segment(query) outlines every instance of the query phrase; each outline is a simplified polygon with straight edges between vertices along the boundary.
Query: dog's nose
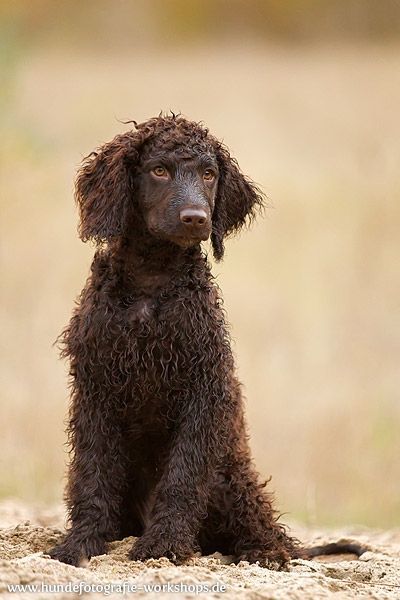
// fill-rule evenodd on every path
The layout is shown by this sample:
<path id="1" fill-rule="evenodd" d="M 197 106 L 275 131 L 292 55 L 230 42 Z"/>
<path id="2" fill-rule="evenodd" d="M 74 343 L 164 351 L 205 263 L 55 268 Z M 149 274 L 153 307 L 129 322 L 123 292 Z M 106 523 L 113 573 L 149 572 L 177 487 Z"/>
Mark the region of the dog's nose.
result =
<path id="1" fill-rule="evenodd" d="M 207 214 L 204 209 L 198 208 L 185 208 L 180 211 L 180 220 L 184 225 L 197 227 L 206 225 L 207 220 Z"/>

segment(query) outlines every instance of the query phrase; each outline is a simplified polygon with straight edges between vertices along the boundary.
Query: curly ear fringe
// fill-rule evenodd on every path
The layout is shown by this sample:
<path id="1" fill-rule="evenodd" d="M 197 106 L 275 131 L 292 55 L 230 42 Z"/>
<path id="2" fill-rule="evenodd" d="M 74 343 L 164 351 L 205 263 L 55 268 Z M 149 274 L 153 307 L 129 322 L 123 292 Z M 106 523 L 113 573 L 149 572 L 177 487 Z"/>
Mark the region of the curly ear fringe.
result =
<path id="1" fill-rule="evenodd" d="M 220 171 L 220 176 L 213 218 L 213 226 L 211 239 L 214 257 L 218 261 L 222 259 L 224 254 L 224 238 L 238 231 L 243 227 L 249 225 L 256 215 L 264 206 L 264 195 L 256 184 L 242 174 L 236 160 L 230 156 L 229 152 L 222 144 L 218 143 L 216 153 Z"/>
<path id="2" fill-rule="evenodd" d="M 78 173 L 75 186 L 75 197 L 80 213 L 79 235 L 83 241 L 93 240 L 98 244 L 108 241 L 117 236 L 123 235 L 127 219 L 127 211 L 132 204 L 134 189 L 134 172 L 139 156 L 139 147 L 147 136 L 137 131 L 118 135 L 114 139 L 86 157 Z"/>

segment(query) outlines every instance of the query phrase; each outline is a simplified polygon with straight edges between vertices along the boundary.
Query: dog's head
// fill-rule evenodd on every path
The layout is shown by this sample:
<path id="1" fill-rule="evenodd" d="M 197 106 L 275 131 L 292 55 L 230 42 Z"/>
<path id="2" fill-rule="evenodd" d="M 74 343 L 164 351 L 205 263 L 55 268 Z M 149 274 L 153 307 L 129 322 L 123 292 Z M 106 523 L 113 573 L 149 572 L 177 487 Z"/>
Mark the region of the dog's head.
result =
<path id="1" fill-rule="evenodd" d="M 119 135 L 86 158 L 78 174 L 76 185 L 76 197 L 80 210 L 80 235 L 83 240 L 93 239 L 99 243 L 121 237 L 132 237 L 138 225 L 146 227 L 150 235 L 184 247 L 189 247 L 211 237 L 214 255 L 217 260 L 222 258 L 224 251 L 224 238 L 239 229 L 254 216 L 256 209 L 262 206 L 262 195 L 256 186 L 241 173 L 236 162 L 230 155 L 226 147 L 209 134 L 207 129 L 182 117 L 174 115 L 154 118 L 136 126 L 136 130 Z"/>

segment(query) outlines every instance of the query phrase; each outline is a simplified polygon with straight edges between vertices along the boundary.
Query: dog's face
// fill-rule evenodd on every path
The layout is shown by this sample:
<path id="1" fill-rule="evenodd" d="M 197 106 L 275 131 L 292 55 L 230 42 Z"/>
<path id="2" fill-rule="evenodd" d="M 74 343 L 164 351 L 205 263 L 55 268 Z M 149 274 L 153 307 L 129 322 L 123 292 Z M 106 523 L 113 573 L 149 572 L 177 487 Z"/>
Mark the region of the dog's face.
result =
<path id="1" fill-rule="evenodd" d="M 209 238 L 212 228 L 212 218 L 218 185 L 219 171 L 217 160 L 214 154 L 208 153 L 195 154 L 187 150 L 183 152 L 174 152 L 158 151 L 143 157 L 138 166 L 136 185 L 137 201 L 150 234 L 160 239 L 165 239 L 183 247 L 194 245 Z"/>
<path id="2" fill-rule="evenodd" d="M 146 229 L 147 235 L 173 243 L 185 248 L 199 243 L 211 237 L 214 255 L 217 260 L 222 258 L 224 251 L 224 238 L 239 229 L 254 216 L 257 208 L 262 206 L 262 196 L 257 187 L 241 173 L 235 160 L 231 158 L 228 150 L 201 125 L 173 115 L 165 117 L 160 116 L 136 126 L 136 130 L 118 136 L 85 159 L 76 181 L 76 197 L 81 213 L 80 234 L 83 240 L 93 239 L 99 242 L 106 242 L 119 237 L 132 237 Z"/>

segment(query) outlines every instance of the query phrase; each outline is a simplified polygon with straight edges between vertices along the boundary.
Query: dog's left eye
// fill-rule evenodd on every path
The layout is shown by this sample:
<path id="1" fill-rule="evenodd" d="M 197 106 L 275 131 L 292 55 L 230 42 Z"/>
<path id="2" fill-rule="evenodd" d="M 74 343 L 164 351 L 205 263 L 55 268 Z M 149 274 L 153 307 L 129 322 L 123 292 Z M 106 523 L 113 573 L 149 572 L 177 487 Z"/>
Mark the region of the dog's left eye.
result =
<path id="1" fill-rule="evenodd" d="M 160 166 L 157 166 L 153 169 L 152 170 L 153 174 L 157 176 L 158 177 L 164 177 L 167 175 L 167 171 L 163 166 L 159 165 Z"/>
<path id="2" fill-rule="evenodd" d="M 213 171 L 209 169 L 208 169 L 204 171 L 203 175 L 203 179 L 207 181 L 212 181 L 215 177 L 215 175 Z"/>

